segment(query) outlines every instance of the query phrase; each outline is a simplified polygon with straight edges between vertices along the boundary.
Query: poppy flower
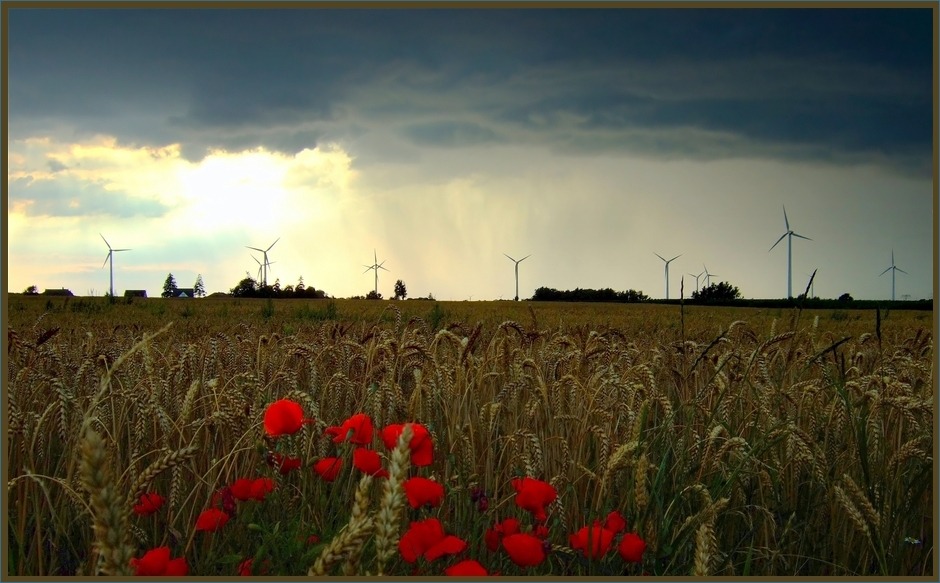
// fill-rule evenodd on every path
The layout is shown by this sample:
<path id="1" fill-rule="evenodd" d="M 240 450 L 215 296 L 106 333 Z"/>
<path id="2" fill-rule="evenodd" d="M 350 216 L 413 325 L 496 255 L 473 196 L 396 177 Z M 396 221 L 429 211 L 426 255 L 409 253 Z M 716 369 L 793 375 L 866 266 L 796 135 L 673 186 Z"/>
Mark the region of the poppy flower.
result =
<path id="1" fill-rule="evenodd" d="M 445 569 L 444 573 L 448 576 L 485 576 L 490 575 L 481 564 L 475 560 L 470 559 L 459 562 Z"/>
<path id="2" fill-rule="evenodd" d="M 308 545 L 314 545 L 319 543 L 321 539 L 320 538 L 317 534 L 310 534 L 306 539 L 305 543 Z"/>
<path id="3" fill-rule="evenodd" d="M 412 437 L 409 443 L 409 447 L 411 454 L 411 464 L 417 467 L 430 465 L 433 461 L 433 442 L 427 428 L 420 424 L 412 423 Z M 404 424 L 393 424 L 386 427 L 381 431 L 380 436 L 387 449 L 391 450 L 395 448 L 398 440 L 404 428 Z"/>
<path id="4" fill-rule="evenodd" d="M 628 533 L 623 536 L 618 547 L 618 552 L 625 561 L 638 563 L 642 561 L 642 556 L 646 549 L 646 544 L 644 540 L 635 533 Z"/>
<path id="5" fill-rule="evenodd" d="M 548 527 L 541 523 L 539 523 L 534 527 L 533 531 L 533 535 L 543 540 L 547 539 L 550 534 Z"/>
<path id="6" fill-rule="evenodd" d="M 229 520 L 229 514 L 219 509 L 211 508 L 202 512 L 197 519 L 196 524 L 196 531 L 202 531 L 213 532 L 218 530 L 224 526 Z"/>
<path id="7" fill-rule="evenodd" d="M 546 556 L 543 541 L 536 537 L 529 534 L 516 533 L 503 538 L 502 544 L 513 562 L 520 567 L 528 567 L 538 565 L 544 561 Z"/>
<path id="8" fill-rule="evenodd" d="M 277 437 L 296 433 L 301 427 L 304 422 L 303 411 L 301 407 L 297 402 L 287 399 L 281 399 L 269 405 L 264 414 L 264 427 L 268 436 L 273 437 Z"/>
<path id="9" fill-rule="evenodd" d="M 189 569 L 184 557 L 170 560 L 170 550 L 168 546 L 163 546 L 148 551 L 139 559 L 135 557 L 130 559 L 130 565 L 134 568 L 136 576 L 184 576 L 189 574 Z"/>
<path id="10" fill-rule="evenodd" d="M 382 468 L 379 454 L 373 450 L 363 447 L 357 447 L 353 453 L 353 466 L 366 474 L 378 477 L 383 477 L 387 478 L 389 476 L 388 471 Z"/>
<path id="11" fill-rule="evenodd" d="M 297 469 L 301 466 L 301 459 L 296 457 L 290 457 L 274 452 L 269 452 L 269 454 L 265 456 L 265 461 L 269 466 L 277 468 L 282 475 L 286 475 L 290 472 Z"/>
<path id="12" fill-rule="evenodd" d="M 238 478 L 230 487 L 232 495 L 239 501 L 246 501 L 252 499 L 252 487 L 255 481 L 247 478 Z"/>
<path id="13" fill-rule="evenodd" d="M 343 459 L 336 457 L 327 457 L 319 460 L 313 466 L 314 470 L 327 482 L 333 482 L 339 474 L 342 467 Z"/>
<path id="14" fill-rule="evenodd" d="M 422 477 L 411 477 L 403 483 L 403 487 L 408 500 L 411 507 L 416 509 L 426 504 L 432 507 L 440 506 L 444 497 L 444 489 L 443 485 L 435 481 Z"/>
<path id="15" fill-rule="evenodd" d="M 239 576 L 252 576 L 253 557 L 248 557 L 238 565 L 238 572 Z M 259 569 L 258 575 L 264 575 L 268 574 L 271 561 L 265 560 Z"/>
<path id="16" fill-rule="evenodd" d="M 359 413 L 352 416 L 339 426 L 328 427 L 324 432 L 333 436 L 334 443 L 341 443 L 348 439 L 350 443 L 361 445 L 370 445 L 373 439 L 374 427 L 371 419 L 367 414 Z"/>
<path id="17" fill-rule="evenodd" d="M 614 533 L 619 533 L 626 529 L 626 521 L 618 511 L 614 510 L 609 513 L 605 522 L 604 527 Z"/>
<path id="18" fill-rule="evenodd" d="M 144 516 L 150 516 L 161 508 L 165 501 L 164 497 L 156 493 L 145 493 L 142 494 L 138 503 L 133 506 L 133 510 L 137 515 Z"/>
<path id="19" fill-rule="evenodd" d="M 569 540 L 572 548 L 576 550 L 581 550 L 588 559 L 600 559 L 609 549 L 614 537 L 615 533 L 601 526 L 599 522 L 595 522 L 594 526 L 581 528 L 576 534 L 570 535 Z"/>
<path id="20" fill-rule="evenodd" d="M 514 500 L 517 506 L 532 513 L 535 519 L 540 522 L 545 521 L 547 517 L 545 510 L 545 506 L 551 503 L 558 497 L 555 488 L 546 482 L 532 478 L 525 477 L 523 478 L 515 478 L 511 482 L 517 494 Z"/>
<path id="21" fill-rule="evenodd" d="M 490 551 L 495 552 L 498 550 L 502 538 L 509 535 L 518 533 L 520 530 L 520 524 L 518 520 L 514 518 L 507 518 L 488 529 L 483 536 L 487 547 Z"/>
<path id="22" fill-rule="evenodd" d="M 236 499 L 230 486 L 225 486 L 212 494 L 210 505 L 212 506 L 221 505 L 223 511 L 230 516 L 234 516 L 236 511 Z"/>
<path id="23" fill-rule="evenodd" d="M 256 479 L 252 482 L 251 491 L 251 498 L 258 501 L 264 501 L 266 495 L 274 490 L 275 486 L 273 479 L 265 477 Z"/>
<path id="24" fill-rule="evenodd" d="M 454 535 L 445 535 L 441 523 L 436 519 L 428 519 L 421 521 L 411 522 L 409 530 L 404 533 L 399 541 L 399 550 L 404 560 L 409 563 L 415 563 L 419 557 L 423 556 L 426 561 L 433 561 L 446 554 L 458 554 L 467 548 L 467 543 Z"/>

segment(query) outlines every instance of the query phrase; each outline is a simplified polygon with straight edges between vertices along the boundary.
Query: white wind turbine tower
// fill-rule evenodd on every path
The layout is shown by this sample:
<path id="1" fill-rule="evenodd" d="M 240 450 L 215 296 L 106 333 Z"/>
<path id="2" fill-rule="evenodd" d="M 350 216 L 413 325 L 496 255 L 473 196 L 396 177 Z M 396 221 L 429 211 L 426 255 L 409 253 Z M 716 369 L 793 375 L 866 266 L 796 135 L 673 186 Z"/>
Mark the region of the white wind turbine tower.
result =
<path id="1" fill-rule="evenodd" d="M 697 275 L 689 273 L 689 275 L 695 278 L 696 284 L 696 292 L 700 291 L 699 290 L 699 279 L 705 272 L 703 271 Z"/>
<path id="2" fill-rule="evenodd" d="M 370 270 L 375 270 L 375 293 L 378 297 L 378 290 L 377 292 L 378 284 L 378 270 L 381 269 L 388 271 L 390 271 L 383 267 L 384 261 L 381 264 L 377 262 L 377 255 L 374 249 L 374 263 L 370 266 L 365 266 L 368 268 L 362 273 L 366 273 Z"/>
<path id="3" fill-rule="evenodd" d="M 715 274 L 709 273 L 706 266 L 703 263 L 703 267 L 705 276 L 705 284 L 707 288 L 710 284 L 711 285 L 710 281 L 711 277 L 713 277 L 717 275 Z"/>
<path id="4" fill-rule="evenodd" d="M 515 263 L 515 282 L 516 286 L 515 301 L 519 301 L 519 278 L 518 274 L 519 264 L 526 259 L 531 256 L 531 254 L 519 260 L 516 260 L 507 254 L 504 253 L 505 256 Z"/>
<path id="5" fill-rule="evenodd" d="M 258 274 L 256 280 L 259 284 L 262 280 L 262 276 L 264 264 L 260 261 L 253 255 L 251 255 L 252 259 L 258 264 Z M 277 262 L 273 261 L 269 261 L 267 265 L 272 265 Z"/>
<path id="6" fill-rule="evenodd" d="M 132 249 L 113 249 L 104 237 L 99 233 L 102 238 L 108 247 L 109 251 L 103 264 L 102 268 L 104 267 L 104 263 L 110 263 L 110 297 L 113 298 L 114 296 L 113 277 L 113 253 L 118 252 L 125 251 L 129 251 Z"/>
<path id="7" fill-rule="evenodd" d="M 892 273 L 892 295 L 891 297 L 892 301 L 895 301 L 895 274 L 899 271 L 906 274 L 908 273 L 897 267 L 896 267 L 894 258 L 893 249 L 892 248 L 891 259 L 891 265 L 879 275 L 883 275 L 889 271 L 893 272 Z"/>
<path id="8" fill-rule="evenodd" d="M 770 251 L 786 236 L 788 240 L 788 268 L 787 272 L 788 278 L 788 285 L 787 287 L 788 299 L 792 299 L 792 239 L 794 236 L 808 240 L 813 240 L 809 238 L 798 234 L 791 229 L 790 229 L 784 205 L 783 209 L 784 211 L 786 231 L 774 244 L 769 251 Z"/>
<path id="9" fill-rule="evenodd" d="M 658 257 L 665 262 L 665 272 L 666 294 L 666 300 L 670 299 L 669 298 L 669 265 L 672 261 L 681 256 L 681 254 L 676 256 L 671 259 L 667 260 L 661 256 L 656 253 L 653 253 Z"/>
<path id="10" fill-rule="evenodd" d="M 263 254 L 262 275 L 262 286 L 267 286 L 267 268 L 271 263 L 268 258 L 267 254 L 279 240 L 279 236 L 267 249 L 263 249 L 247 246 L 245 247 L 247 248 L 261 252 Z"/>

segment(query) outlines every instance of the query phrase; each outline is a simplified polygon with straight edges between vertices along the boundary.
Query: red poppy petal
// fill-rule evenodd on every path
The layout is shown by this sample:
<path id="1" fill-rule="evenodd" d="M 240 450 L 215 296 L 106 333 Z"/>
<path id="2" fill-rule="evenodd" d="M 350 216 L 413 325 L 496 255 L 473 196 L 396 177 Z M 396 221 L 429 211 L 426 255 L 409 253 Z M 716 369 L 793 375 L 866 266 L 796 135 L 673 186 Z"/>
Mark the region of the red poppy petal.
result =
<path id="1" fill-rule="evenodd" d="M 484 567 L 478 562 L 472 559 L 468 559 L 460 562 L 452 566 L 445 569 L 444 573 L 448 576 L 485 576 L 489 574 Z"/>
<path id="2" fill-rule="evenodd" d="M 528 534 L 513 534 L 503 538 L 503 545 L 513 562 L 517 565 L 523 567 L 536 566 L 545 560 L 545 554 L 542 541 L 536 537 Z"/>
<path id="3" fill-rule="evenodd" d="M 187 576 L 189 573 L 189 568 L 185 558 L 181 557 L 169 561 L 164 572 L 164 575 L 169 576 Z"/>
<path id="4" fill-rule="evenodd" d="M 461 539 L 452 535 L 448 535 L 428 549 L 424 554 L 425 561 L 433 561 L 446 554 L 456 554 L 461 552 L 467 548 L 467 543 Z"/>
<path id="5" fill-rule="evenodd" d="M 246 478 L 238 478 L 230 487 L 232 495 L 238 500 L 242 501 L 246 501 L 252 498 L 252 492 L 253 480 Z"/>
<path id="6" fill-rule="evenodd" d="M 264 425 L 266 433 L 271 437 L 276 437 L 295 433 L 301 428 L 303 421 L 303 410 L 299 404 L 289 399 L 281 399 L 269 405 L 264 414 Z"/>
<path id="7" fill-rule="evenodd" d="M 166 570 L 170 557 L 170 550 L 168 546 L 162 546 L 148 551 L 139 559 L 131 559 L 132 564 L 135 568 L 135 574 L 139 576 L 156 576 L 163 575 Z"/>
<path id="8" fill-rule="evenodd" d="M 223 527 L 229 520 L 229 515 L 221 510 L 213 508 L 202 512 L 197 519 L 196 524 L 196 531 L 202 531 L 213 532 Z"/>
<path id="9" fill-rule="evenodd" d="M 626 529 L 626 521 L 618 511 L 614 510 L 609 513 L 605 522 L 605 528 L 615 533 L 619 533 Z"/>
<path id="10" fill-rule="evenodd" d="M 422 477 L 414 477 L 404 481 L 403 486 L 411 508 L 418 508 L 426 504 L 436 507 L 442 503 L 444 496 L 444 486 L 432 480 Z"/>
<path id="11" fill-rule="evenodd" d="M 325 481 L 330 482 L 334 481 L 338 476 L 342 467 L 343 459 L 336 457 L 329 457 L 318 460 L 314 465 L 314 469 Z"/>
<path id="12" fill-rule="evenodd" d="M 618 552 L 625 561 L 632 562 L 642 562 L 642 557 L 646 549 L 646 544 L 644 540 L 635 533 L 626 533 L 623 537 L 618 547 Z"/>

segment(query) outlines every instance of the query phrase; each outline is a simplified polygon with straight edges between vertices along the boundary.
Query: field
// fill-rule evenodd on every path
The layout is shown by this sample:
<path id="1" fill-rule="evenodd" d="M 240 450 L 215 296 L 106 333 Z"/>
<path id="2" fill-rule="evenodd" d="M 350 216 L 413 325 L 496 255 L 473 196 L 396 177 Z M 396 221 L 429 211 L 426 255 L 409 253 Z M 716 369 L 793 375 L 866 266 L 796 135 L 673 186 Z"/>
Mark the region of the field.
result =
<path id="1" fill-rule="evenodd" d="M 935 576 L 933 313 L 929 312 L 715 308 L 639 305 L 405 301 L 138 300 L 110 305 L 103 299 L 10 296 L 4 388 L 7 543 L 5 573 L 12 576 L 178 573 L 197 575 L 440 575 L 446 573 L 559 576 Z"/>

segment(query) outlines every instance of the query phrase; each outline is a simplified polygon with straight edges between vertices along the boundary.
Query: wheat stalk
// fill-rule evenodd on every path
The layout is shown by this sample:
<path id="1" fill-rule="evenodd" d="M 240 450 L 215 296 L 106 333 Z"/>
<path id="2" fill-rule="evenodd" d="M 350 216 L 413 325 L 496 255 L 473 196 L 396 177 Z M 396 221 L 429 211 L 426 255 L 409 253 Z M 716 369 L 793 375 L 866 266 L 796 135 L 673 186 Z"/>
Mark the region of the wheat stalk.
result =
<path id="1" fill-rule="evenodd" d="M 98 570 L 101 574 L 115 576 L 131 576 L 130 561 L 134 553 L 129 541 L 129 508 L 126 497 L 117 493 L 118 485 L 115 481 L 105 445 L 98 433 L 88 428 L 83 441 L 80 472 L 83 487 L 89 493 L 92 512 L 95 546 L 100 558 L 100 565 Z"/>

